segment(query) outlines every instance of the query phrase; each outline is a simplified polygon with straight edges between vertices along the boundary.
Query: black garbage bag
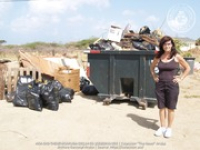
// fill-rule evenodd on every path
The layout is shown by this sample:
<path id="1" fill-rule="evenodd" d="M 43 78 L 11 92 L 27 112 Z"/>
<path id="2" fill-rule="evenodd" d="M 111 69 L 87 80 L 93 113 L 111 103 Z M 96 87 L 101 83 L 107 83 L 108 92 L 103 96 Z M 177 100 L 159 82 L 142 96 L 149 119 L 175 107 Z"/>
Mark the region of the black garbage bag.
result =
<path id="1" fill-rule="evenodd" d="M 17 87 L 15 95 L 13 101 L 14 106 L 28 107 L 28 103 L 27 99 L 26 95 L 27 97 L 28 88 L 32 83 L 33 80 L 31 76 L 20 76 L 17 83 Z"/>
<path id="2" fill-rule="evenodd" d="M 41 87 L 41 90 L 40 95 L 43 101 L 43 106 L 48 109 L 51 110 L 55 110 L 55 111 L 59 109 L 59 102 L 61 102 L 60 99 L 59 92 L 62 88 L 62 86 L 60 82 L 56 80 L 51 80 L 53 81 L 50 81 L 46 84 Z"/>
<path id="3" fill-rule="evenodd" d="M 115 48 L 111 45 L 111 41 L 107 40 L 100 40 L 98 43 L 92 44 L 89 45 L 90 49 L 95 50 L 114 50 Z"/>
<path id="4" fill-rule="evenodd" d="M 152 44 L 146 41 L 143 41 L 142 44 L 145 48 L 146 46 L 146 49 L 151 50 L 155 50 L 155 45 Z"/>
<path id="5" fill-rule="evenodd" d="M 82 90 L 85 85 L 89 85 L 90 83 L 91 82 L 84 77 L 81 77 L 80 80 L 80 90 Z"/>
<path id="6" fill-rule="evenodd" d="M 60 99 L 62 102 L 71 102 L 71 101 L 73 98 L 74 94 L 74 90 L 69 88 L 64 88 L 59 91 Z"/>
<path id="7" fill-rule="evenodd" d="M 149 27 L 148 26 L 144 26 L 140 28 L 139 34 L 150 34 L 150 30 L 151 31 Z"/>
<path id="8" fill-rule="evenodd" d="M 99 93 L 95 86 L 93 85 L 88 85 L 84 86 L 82 90 L 81 90 L 83 94 L 88 95 L 97 95 Z"/>
<path id="9" fill-rule="evenodd" d="M 42 101 L 42 99 L 40 97 L 40 89 L 42 85 L 41 83 L 36 83 L 38 82 L 33 81 L 32 85 L 30 86 L 29 87 L 27 94 L 28 105 L 29 109 L 38 111 L 42 111 L 43 106 Z"/>
<path id="10" fill-rule="evenodd" d="M 105 40 L 101 40 L 99 43 L 99 45 L 101 48 L 101 50 L 114 50 L 114 48 L 112 46 L 110 41 Z"/>
<path id="11" fill-rule="evenodd" d="M 60 104 L 62 102 L 59 95 L 59 91 L 63 88 L 62 84 L 57 80 L 54 80 L 50 82 L 52 82 L 52 83 L 54 94 L 56 101 L 58 101 Z"/>
<path id="12" fill-rule="evenodd" d="M 91 43 L 93 44 L 89 44 L 90 49 L 93 50 L 101 50 L 101 48 L 99 44 L 97 43 L 95 44 Z"/>
<path id="13" fill-rule="evenodd" d="M 51 83 L 54 89 L 58 90 L 59 91 L 63 88 L 62 84 L 58 81 L 56 80 L 52 80 Z"/>
<path id="14" fill-rule="evenodd" d="M 148 50 L 148 49 L 145 45 L 144 46 L 142 42 L 134 41 L 132 41 L 132 44 L 134 48 L 141 50 Z"/>
<path id="15" fill-rule="evenodd" d="M 13 101 L 15 97 L 16 91 L 10 91 L 12 92 L 8 92 L 6 95 L 6 98 L 7 102 L 13 102 Z"/>

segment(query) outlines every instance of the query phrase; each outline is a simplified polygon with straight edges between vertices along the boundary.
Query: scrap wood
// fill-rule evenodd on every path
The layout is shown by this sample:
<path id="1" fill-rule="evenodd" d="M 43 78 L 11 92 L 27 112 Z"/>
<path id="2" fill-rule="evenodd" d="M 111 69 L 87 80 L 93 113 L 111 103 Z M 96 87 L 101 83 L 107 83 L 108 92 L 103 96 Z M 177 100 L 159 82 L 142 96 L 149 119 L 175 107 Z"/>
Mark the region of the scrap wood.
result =
<path id="1" fill-rule="evenodd" d="M 150 43 L 151 44 L 158 46 L 159 44 L 158 40 L 150 37 L 144 34 L 139 36 L 141 37 L 141 38 L 146 41 Z"/>
<path id="2" fill-rule="evenodd" d="M 20 55 L 20 61 L 23 65 L 23 67 L 30 68 L 34 68 L 41 72 L 42 73 L 47 75 L 54 76 L 54 73 L 56 69 L 57 71 L 59 67 L 63 67 L 60 65 L 55 63 L 44 59 L 37 56 L 34 56 L 27 53 L 23 51 L 19 51 Z"/>

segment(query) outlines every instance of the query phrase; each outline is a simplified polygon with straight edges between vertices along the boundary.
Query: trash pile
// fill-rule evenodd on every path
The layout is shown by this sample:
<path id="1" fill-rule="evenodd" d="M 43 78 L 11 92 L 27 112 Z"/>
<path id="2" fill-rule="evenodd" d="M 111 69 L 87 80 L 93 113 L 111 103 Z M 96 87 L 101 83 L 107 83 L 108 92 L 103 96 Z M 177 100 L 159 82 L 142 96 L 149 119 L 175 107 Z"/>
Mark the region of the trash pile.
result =
<path id="1" fill-rule="evenodd" d="M 81 90 L 84 94 L 89 95 L 96 95 L 98 92 L 94 86 L 92 85 L 91 84 L 83 68 L 80 64 L 76 59 L 62 58 L 42 58 L 34 56 L 33 56 L 22 51 L 20 51 L 20 59 L 24 67 L 32 67 L 37 69 L 41 71 L 41 73 L 45 74 L 49 76 L 54 77 L 55 80 L 57 80 L 62 83 L 64 87 L 69 87 L 73 89 L 75 91 L 79 91 Z"/>
<path id="2" fill-rule="evenodd" d="M 80 80 L 80 89 L 83 94 L 88 95 L 97 95 L 99 93 L 95 86 L 90 84 L 92 83 L 87 79 L 85 77 L 81 77 Z"/>
<path id="3" fill-rule="evenodd" d="M 140 29 L 138 33 L 136 33 L 132 30 L 128 29 L 130 28 L 129 25 L 123 30 L 120 28 L 116 26 L 111 25 L 111 26 L 108 33 L 108 38 L 106 39 L 99 39 L 93 43 L 89 45 L 89 48 L 92 50 L 148 50 L 153 50 L 157 49 L 161 36 L 162 38 L 162 34 L 161 30 L 158 29 L 152 32 L 151 31 L 148 26 L 144 26 L 141 28 Z"/>
<path id="4" fill-rule="evenodd" d="M 91 83 L 87 76 L 82 64 L 81 64 L 80 60 L 73 58 L 60 57 L 44 58 L 40 56 L 32 55 L 30 53 L 23 51 L 19 51 L 19 61 L 12 61 L 2 60 L 0 63 L 1 72 L 0 76 L 0 80 L 2 84 L 0 84 L 0 100 L 5 99 L 9 102 L 13 102 L 14 106 L 22 107 L 26 107 L 32 110 L 40 111 L 44 108 L 55 111 L 59 110 L 59 103 L 66 102 L 71 102 L 74 97 L 75 92 L 81 92 L 86 95 L 94 95 L 99 94 L 97 90 Z"/>
<path id="5" fill-rule="evenodd" d="M 45 83 L 39 82 L 35 80 L 33 80 L 31 76 L 20 76 L 17 83 L 17 87 L 16 91 L 13 95 L 13 99 L 9 100 L 13 102 L 14 106 L 23 107 L 27 107 L 32 110 L 40 111 L 44 108 L 46 108 L 50 110 L 57 111 L 59 108 L 59 103 L 66 102 L 70 102 L 73 98 L 74 94 L 74 90 L 69 88 L 64 88 L 62 84 L 58 81 L 56 80 L 48 81 Z"/>

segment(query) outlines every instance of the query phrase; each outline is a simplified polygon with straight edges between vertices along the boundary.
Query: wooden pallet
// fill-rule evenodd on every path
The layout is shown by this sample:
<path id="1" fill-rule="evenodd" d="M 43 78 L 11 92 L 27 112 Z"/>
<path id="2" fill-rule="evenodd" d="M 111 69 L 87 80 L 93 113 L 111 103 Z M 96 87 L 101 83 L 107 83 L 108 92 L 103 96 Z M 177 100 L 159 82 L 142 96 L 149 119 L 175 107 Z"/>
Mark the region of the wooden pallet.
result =
<path id="1" fill-rule="evenodd" d="M 30 75 L 34 80 L 38 80 L 41 81 L 42 77 L 41 78 L 41 73 L 37 70 L 36 69 L 24 68 L 12 68 L 6 71 L 6 78 L 4 83 L 5 83 L 3 95 L 3 99 L 6 99 L 5 93 L 6 94 L 7 92 L 7 95 L 11 95 L 11 93 L 15 92 L 17 87 L 17 83 L 19 76 Z M 10 98 L 7 99 L 9 101 L 8 99 Z"/>
<path id="2" fill-rule="evenodd" d="M 3 74 L 4 76 L 4 70 L 1 69 L 0 72 L 0 100 L 4 99 L 4 90 L 5 84 Z"/>

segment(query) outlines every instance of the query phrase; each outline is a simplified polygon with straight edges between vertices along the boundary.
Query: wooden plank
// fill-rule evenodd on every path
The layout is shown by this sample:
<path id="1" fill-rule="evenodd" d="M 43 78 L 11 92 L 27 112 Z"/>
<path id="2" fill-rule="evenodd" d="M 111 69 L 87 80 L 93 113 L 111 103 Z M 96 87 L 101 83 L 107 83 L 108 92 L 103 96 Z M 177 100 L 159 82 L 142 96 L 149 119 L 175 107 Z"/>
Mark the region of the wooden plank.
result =
<path id="1" fill-rule="evenodd" d="M 6 85 L 5 75 L 7 71 L 7 68 L 3 70 L 3 91 L 4 89 L 3 94 L 3 98 L 5 101 L 6 98 L 6 96 L 5 93 L 6 95 L 5 90 L 5 83 Z"/>
<path id="2" fill-rule="evenodd" d="M 21 67 L 19 70 L 19 74 L 21 77 L 24 73 L 23 74 L 23 69 Z"/>
<path id="3" fill-rule="evenodd" d="M 3 70 L 0 70 L 0 100 L 3 100 L 4 98 L 4 87 L 5 85 L 4 84 L 3 73 L 4 75 Z"/>
<path id="4" fill-rule="evenodd" d="M 41 81 L 42 81 L 42 76 L 40 71 L 38 71 L 38 80 Z"/>
<path id="5" fill-rule="evenodd" d="M 13 83 L 13 91 L 16 91 L 18 78 L 19 70 L 17 69 L 18 70 L 15 69 L 14 73 L 13 76 L 14 74 Z"/>
<path id="6" fill-rule="evenodd" d="M 32 71 L 32 77 L 35 81 L 37 78 L 36 79 L 37 75 L 36 77 L 37 72 L 34 68 Z"/>
<path id="7" fill-rule="evenodd" d="M 12 85 L 12 69 L 9 69 L 7 73 L 7 89 L 8 93 L 11 92 L 11 91 L 12 87 L 11 89 Z"/>
<path id="8" fill-rule="evenodd" d="M 26 71 L 26 75 L 29 75 L 27 76 L 32 75 L 30 73 L 30 69 L 28 68 L 26 68 L 25 73 Z"/>
<path id="9" fill-rule="evenodd" d="M 12 68 L 8 70 L 7 73 L 7 84 L 6 82 L 7 86 L 7 89 L 8 93 L 11 93 L 16 85 L 15 85 L 17 81 L 18 77 L 18 68 Z"/>

